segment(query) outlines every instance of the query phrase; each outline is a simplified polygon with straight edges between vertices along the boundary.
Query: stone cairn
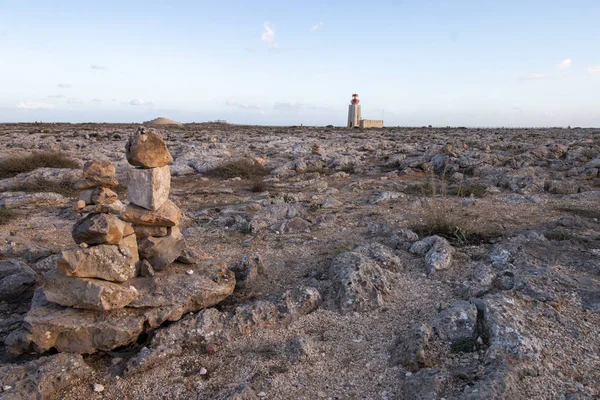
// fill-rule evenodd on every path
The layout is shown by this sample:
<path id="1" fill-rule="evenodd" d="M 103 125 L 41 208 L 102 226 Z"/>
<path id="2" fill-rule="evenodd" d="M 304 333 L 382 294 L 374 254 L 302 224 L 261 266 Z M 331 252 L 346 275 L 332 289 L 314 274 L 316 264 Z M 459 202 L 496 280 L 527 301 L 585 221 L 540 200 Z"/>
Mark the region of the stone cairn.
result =
<path id="1" fill-rule="evenodd" d="M 140 270 L 141 276 L 153 276 L 155 271 L 161 271 L 180 257 L 185 247 L 185 242 L 182 234 L 177 226 L 182 216 L 181 210 L 169 198 L 171 178 L 169 166 L 173 159 L 159 133 L 153 129 L 140 128 L 130 137 L 126 147 L 126 159 L 134 168 L 128 171 L 128 189 L 127 193 L 129 204 L 122 215 L 123 220 L 132 223 L 138 242 L 140 258 L 142 259 Z"/>
<path id="2" fill-rule="evenodd" d="M 13 355 L 34 352 L 40 353 L 53 349 L 60 352 L 89 353 L 109 350 L 132 343 L 144 332 L 157 328 L 166 321 L 176 321 L 186 314 L 217 304 L 233 292 L 235 285 L 235 275 L 223 265 L 197 265 L 194 253 L 184 249 L 185 241 L 178 227 L 182 211 L 168 199 L 171 179 L 168 164 L 173 160 L 159 133 L 153 129 L 140 128 L 129 137 L 126 147 L 126 158 L 133 168 L 128 171 L 128 206 L 124 205 L 113 190 L 119 185 L 111 162 L 99 161 L 86 163 L 83 170 L 84 179 L 75 185 L 81 193 L 75 208 L 84 216 L 75 223 L 72 230 L 72 237 L 79 247 L 63 251 L 57 262 L 57 269 L 44 274 L 42 287 L 35 290 L 30 310 L 24 319 L 23 328 L 12 332 L 5 342 Z M 175 265 L 166 268 L 177 260 L 189 266 Z"/>
<path id="3" fill-rule="evenodd" d="M 136 237 L 132 225 L 122 220 L 118 216 L 125 207 L 113 190 L 119 185 L 115 175 L 116 170 L 113 164 L 107 161 L 86 162 L 83 171 L 84 179 L 74 186 L 82 192 L 74 209 L 86 215 L 75 223 L 72 230 L 72 236 L 79 248 L 63 251 L 57 263 L 57 270 L 46 273 L 44 277 L 43 289 L 46 300 L 63 306 L 105 311 L 122 308 L 137 298 L 138 293 L 135 287 L 121 284 L 136 275 L 139 258 Z"/>

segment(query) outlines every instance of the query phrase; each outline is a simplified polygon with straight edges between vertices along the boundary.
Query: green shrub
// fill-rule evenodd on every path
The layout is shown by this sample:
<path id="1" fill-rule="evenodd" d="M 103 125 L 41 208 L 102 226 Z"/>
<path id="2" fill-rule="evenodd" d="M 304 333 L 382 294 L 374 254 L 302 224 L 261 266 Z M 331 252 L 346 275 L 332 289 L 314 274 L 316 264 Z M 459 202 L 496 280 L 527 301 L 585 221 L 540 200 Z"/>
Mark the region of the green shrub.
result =
<path id="1" fill-rule="evenodd" d="M 231 178 L 240 177 L 244 179 L 257 179 L 266 176 L 269 172 L 264 166 L 255 160 L 245 158 L 234 161 L 230 161 L 224 162 L 218 166 L 206 172 L 207 175 L 226 179 Z"/>

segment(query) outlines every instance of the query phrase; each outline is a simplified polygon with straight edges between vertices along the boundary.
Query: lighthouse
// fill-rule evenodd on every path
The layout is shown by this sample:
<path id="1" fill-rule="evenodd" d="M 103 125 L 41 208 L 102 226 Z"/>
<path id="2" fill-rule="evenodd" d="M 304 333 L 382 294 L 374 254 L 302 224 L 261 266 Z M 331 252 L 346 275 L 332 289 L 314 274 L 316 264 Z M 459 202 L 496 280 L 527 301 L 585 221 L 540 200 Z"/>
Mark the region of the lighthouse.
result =
<path id="1" fill-rule="evenodd" d="M 352 97 L 351 104 L 349 105 L 348 118 L 348 127 L 352 128 L 360 125 L 361 115 L 361 106 L 359 103 L 358 94 L 353 94 Z"/>

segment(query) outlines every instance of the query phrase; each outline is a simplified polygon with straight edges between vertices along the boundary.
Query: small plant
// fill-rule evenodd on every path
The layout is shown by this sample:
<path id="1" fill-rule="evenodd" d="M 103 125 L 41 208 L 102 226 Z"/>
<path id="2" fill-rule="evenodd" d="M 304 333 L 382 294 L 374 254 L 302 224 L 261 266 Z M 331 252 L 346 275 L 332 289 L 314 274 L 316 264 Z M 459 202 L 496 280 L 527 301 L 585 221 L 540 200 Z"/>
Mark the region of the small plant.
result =
<path id="1" fill-rule="evenodd" d="M 39 179 L 35 181 L 19 184 L 12 187 L 11 186 L 11 190 L 16 191 L 39 193 L 40 192 L 52 192 L 60 194 L 68 197 L 72 197 L 77 195 L 78 191 L 74 187 L 74 183 L 70 180 L 66 179 L 61 181 L 50 181 L 42 179 Z"/>
<path id="2" fill-rule="evenodd" d="M 228 179 L 238 177 L 245 179 L 257 179 L 265 176 L 270 172 L 261 164 L 253 159 L 243 158 L 238 160 L 225 162 L 214 168 L 206 172 L 207 175 Z"/>
<path id="3" fill-rule="evenodd" d="M 16 218 L 17 214 L 13 211 L 9 209 L 4 208 L 0 208 L 0 225 L 5 225 L 11 221 Z"/>
<path id="4" fill-rule="evenodd" d="M 11 156 L 0 159 L 0 179 L 14 176 L 20 173 L 32 171 L 36 169 L 45 167 L 52 168 L 67 168 L 74 169 L 79 168 L 79 164 L 63 153 L 55 152 L 36 152 L 23 156 Z"/>

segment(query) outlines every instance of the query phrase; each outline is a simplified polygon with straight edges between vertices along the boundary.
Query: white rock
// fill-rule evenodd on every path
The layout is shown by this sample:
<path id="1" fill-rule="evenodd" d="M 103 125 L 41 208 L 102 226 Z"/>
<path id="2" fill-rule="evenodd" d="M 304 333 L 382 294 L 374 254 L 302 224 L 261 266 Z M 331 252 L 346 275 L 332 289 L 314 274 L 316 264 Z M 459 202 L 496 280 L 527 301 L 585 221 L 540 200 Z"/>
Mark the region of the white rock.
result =
<path id="1" fill-rule="evenodd" d="M 194 271 L 190 269 L 186 271 L 187 276 L 188 275 L 192 275 L 194 272 Z"/>
<path id="2" fill-rule="evenodd" d="M 94 385 L 93 383 L 93 391 L 96 392 L 103 392 L 105 388 L 104 387 L 103 385 L 95 383 Z"/>
<path id="3" fill-rule="evenodd" d="M 169 166 L 146 169 L 132 169 L 128 171 L 128 186 L 127 197 L 129 201 L 141 207 L 152 210 L 156 210 L 162 206 L 168 199 L 170 189 L 171 179 Z"/>
<path id="4" fill-rule="evenodd" d="M 267 394 L 264 392 L 262 391 L 258 393 L 255 395 L 258 397 L 266 397 Z"/>
<path id="5" fill-rule="evenodd" d="M 206 375 L 208 371 L 203 367 L 201 369 L 200 367 L 199 374 L 202 375 Z"/>

